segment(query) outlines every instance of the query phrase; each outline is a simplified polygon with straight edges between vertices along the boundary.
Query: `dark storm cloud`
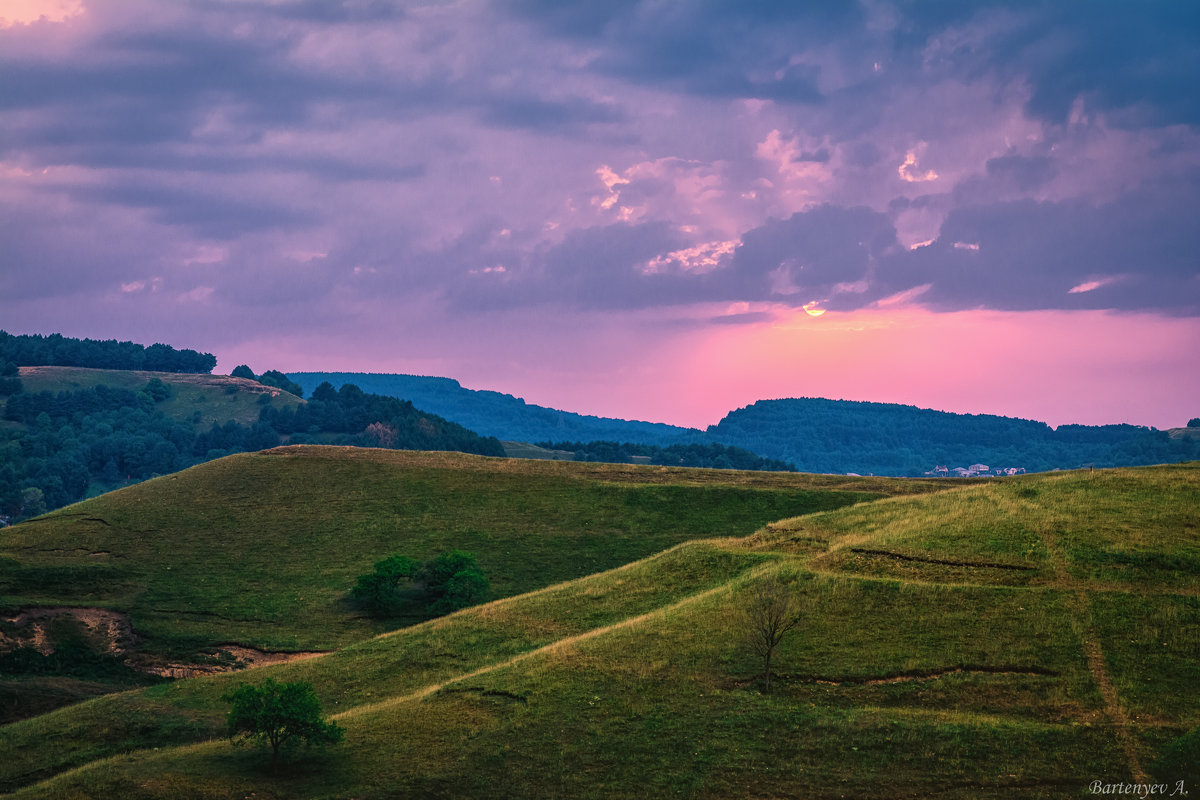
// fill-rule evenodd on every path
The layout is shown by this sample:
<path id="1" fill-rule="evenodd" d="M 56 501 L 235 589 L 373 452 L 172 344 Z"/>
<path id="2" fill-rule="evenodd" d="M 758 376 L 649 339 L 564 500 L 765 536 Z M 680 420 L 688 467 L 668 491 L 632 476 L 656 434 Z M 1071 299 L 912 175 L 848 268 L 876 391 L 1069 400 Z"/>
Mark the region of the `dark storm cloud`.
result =
<path id="1" fill-rule="evenodd" d="M 544 0 L 518 0 L 508 5 L 559 35 L 602 47 L 596 67 L 632 80 L 689 92 L 810 103 L 838 94 L 858 107 L 847 106 L 845 124 L 853 126 L 855 115 L 873 116 L 878 107 L 874 102 L 907 78 L 947 76 L 976 81 L 995 74 L 1030 85 L 1029 112 L 1055 123 L 1065 122 L 1080 97 L 1091 110 L 1116 112 L 1117 119 L 1131 125 L 1200 124 L 1200 93 L 1194 89 L 1200 70 L 1200 4 L 1184 2 L 1143 3 L 1066 0 L 1059 2 L 927 2 L 923 0 L 865 5 L 847 2 L 795 3 L 638 2 L 570 4 Z M 857 49 L 860 60 L 879 59 L 893 78 L 881 82 L 867 70 L 833 90 L 818 91 L 821 68 L 789 64 L 789 56 L 836 41 L 844 54 Z"/>
<path id="2" fill-rule="evenodd" d="M 622 78 L 704 95 L 769 99 L 785 102 L 812 103 L 822 99 L 816 84 L 819 70 L 809 65 L 789 63 L 792 55 L 807 46 L 861 25 L 862 12 L 855 4 L 843 2 L 769 3 L 726 4 L 713 2 L 639 3 L 561 3 L 550 0 L 520 0 L 509 7 L 558 34 L 601 46 L 594 68 Z"/>
<path id="3" fill-rule="evenodd" d="M 1193 224 L 1199 181 L 1183 179 L 1170 186 L 1096 207 L 1084 201 L 1048 202 L 1022 201 L 962 207 L 951 212 L 936 242 L 910 251 L 899 246 L 889 216 L 863 208 L 818 207 L 746 232 L 729 262 L 703 274 L 678 269 L 648 270 L 647 265 L 682 246 L 678 234 L 663 225 L 615 225 L 577 231 L 524 269 L 468 277 L 455 299 L 463 308 L 504 307 L 554 302 L 595 309 L 630 309 L 719 301 L 776 302 L 798 307 L 815 300 L 832 309 L 858 309 L 890 296 L 919 289 L 921 302 L 942 311 L 988 308 L 1003 310 L 1094 308 L 1127 310 L 1154 309 L 1179 315 L 1200 312 L 1200 227 Z"/>
<path id="4" fill-rule="evenodd" d="M 572 231 L 560 244 L 541 254 L 523 269 L 506 268 L 504 273 L 469 274 L 455 297 L 463 307 L 502 307 L 546 302 L 565 303 L 588 309 L 634 309 L 720 301 L 775 301 L 800 306 L 831 294 L 837 284 L 859 282 L 869 277 L 875 260 L 895 244 L 895 233 L 885 215 L 865 209 L 822 206 L 780 221 L 772 221 L 747 233 L 728 262 L 708 271 L 691 271 L 670 256 L 690 244 L 675 228 L 659 223 L 634 225 L 620 224 Z M 504 263 L 505 255 L 493 252 L 485 263 Z"/>
<path id="5" fill-rule="evenodd" d="M 82 200 L 91 200 L 149 211 L 158 222 L 173 226 L 186 226 L 201 237 L 225 241 L 253 231 L 284 228 L 297 228 L 314 221 L 310 213 L 285 206 L 281 203 L 241 200 L 207 190 L 196 190 L 157 184 L 130 183 L 91 187 L 81 187 L 75 190 L 75 198 Z"/>
<path id="6" fill-rule="evenodd" d="M 405 17 L 405 11 L 397 0 L 295 0 L 273 7 L 272 12 L 282 18 L 294 19 L 317 23 L 343 23 L 386 22 Z"/>
<path id="7" fill-rule="evenodd" d="M 879 285 L 886 292 L 899 292 L 928 284 L 921 301 L 938 309 L 953 310 L 980 307 L 1014 310 L 1073 308 L 1156 309 L 1172 313 L 1193 314 L 1200 310 L 1200 227 L 1195 224 L 1194 210 L 1200 199 L 1200 176 L 1195 176 L 1154 193 L 1138 193 L 1098 207 L 1083 201 L 1048 202 L 1020 201 L 952 210 L 935 244 L 890 257 L 880 271 Z"/>
<path id="8" fill-rule="evenodd" d="M 17 231 L 10 224 L 1 256 L 10 292 L 46 295 L 71 284 L 109 288 L 171 271 L 217 242 L 232 255 L 205 275 L 215 300 L 268 305 L 276 286 L 292 305 L 319 304 L 322 292 L 394 300 L 442 294 L 458 311 L 554 304 L 617 310 L 705 302 L 763 302 L 851 309 L 927 285 L 919 300 L 941 309 L 1121 308 L 1190 313 L 1196 308 L 1198 174 L 1162 181 L 1155 177 L 1198 163 L 1195 132 L 1166 124 L 1199 122 L 1200 6 L 1189 4 L 910 2 L 729 3 L 676 0 L 572 4 L 548 0 L 410 7 L 393 2 L 181 3 L 144 6 L 93 0 L 69 47 L 43 48 L 57 30 L 50 23 L 0 32 L 0 160 L 20 174 L 18 188 L 1 197 L 6 218 L 32 195 L 57 198 Z M 140 225 L 133 234 L 109 229 L 106 215 Z M 717 264 L 686 253 L 724 244 Z M 896 174 L 910 149 L 921 164 Z M 1091 172 L 1106 173 L 1095 193 Z"/>
<path id="9" fill-rule="evenodd" d="M 545 99 L 534 96 L 513 95 L 482 99 L 481 120 L 490 125 L 539 131 L 576 130 L 583 126 L 594 123 L 611 123 L 623 121 L 626 115 L 614 105 L 594 102 L 583 98 L 571 98 L 563 101 Z"/>
<path id="10" fill-rule="evenodd" d="M 759 295 L 750 299 L 765 299 L 772 292 L 764 283 L 774 270 L 787 270 L 779 278 L 787 280 L 802 297 L 800 305 L 832 290 L 834 284 L 854 282 L 868 278 L 873 262 L 895 244 L 895 232 L 886 215 L 864 208 L 845 208 L 823 205 L 781 221 L 771 221 L 745 234 L 727 273 L 721 273 L 721 279 L 729 286 L 760 285 Z"/>
<path id="11" fill-rule="evenodd" d="M 1114 121 L 1132 124 L 1167 125 L 1200 123 L 1200 94 L 1196 90 L 1196 76 L 1200 74 L 1200 5 L 1193 3 L 1095 3 L 1078 0 L 1071 2 L 1039 4 L 1030 25 L 1007 41 L 1001 41 L 992 62 L 1000 63 L 1006 47 L 1016 46 L 1007 52 L 1007 68 L 1028 68 L 1033 92 L 1028 106 L 1033 112 L 1058 123 L 1066 120 L 1077 97 L 1083 97 L 1088 108 L 1121 112 Z"/>
<path id="12" fill-rule="evenodd" d="M 1008 155 L 989 159 L 986 163 L 987 176 L 1012 181 L 1022 192 L 1038 188 L 1055 176 L 1056 167 L 1050 158 L 1043 156 L 1028 157 L 1017 155 Z"/>
<path id="13" fill-rule="evenodd" d="M 101 245 L 78 236 L 78 220 L 68 218 L 50 218 L 43 209 L 6 207 L 0 218 L 0 296 L 9 303 L 21 303 L 40 298 L 95 294 L 120 282 L 138 278 L 148 259 L 143 244 L 132 237 L 114 236 Z"/>
<path id="14" fill-rule="evenodd" d="M 679 246 L 683 240 L 673 227 L 664 223 L 622 224 L 573 230 L 560 243 L 520 261 L 521 253 L 511 249 L 488 248 L 468 262 L 460 244 L 454 261 L 460 264 L 455 285 L 450 291 L 456 305 L 466 311 L 564 302 L 581 308 L 618 309 L 637 309 L 678 302 L 683 291 L 695 296 L 694 288 L 672 276 L 645 274 L 644 269 L 652 259 Z M 446 260 L 439 254 L 437 261 Z"/>
<path id="15" fill-rule="evenodd" d="M 895 33 L 896 56 L 903 61 L 920 54 L 924 69 L 976 80 L 990 73 L 1026 83 L 1031 90 L 1027 111 L 1053 123 L 1066 123 L 1077 101 L 1083 99 L 1086 110 L 1111 112 L 1114 122 L 1137 126 L 1200 123 L 1200 96 L 1195 90 L 1195 76 L 1200 73 L 1200 5 L 1193 3 L 1146 3 L 1077 1 L 1004 3 L 980 2 L 929 3 L 912 0 L 897 5 L 901 18 Z"/>
<path id="16" fill-rule="evenodd" d="M 548 98 L 523 85 L 496 87 L 486 63 L 457 76 L 446 64 L 430 69 L 340 69 L 299 62 L 293 56 L 317 23 L 376 22 L 385 25 L 405 17 L 390 3 L 325 4 L 304 2 L 272 6 L 250 5 L 227 8 L 218 16 L 204 3 L 190 3 L 198 25 L 176 19 L 150 22 L 142 29 L 107 28 L 85 42 L 77 60 L 65 62 L 0 48 L 0 111 L 40 113 L 3 124 L 0 155 L 37 152 L 42 161 L 99 167 L 176 162 L 178 168 L 229 172 L 248 166 L 232 148 L 259 144 L 269 128 L 298 127 L 316 130 L 337 124 L 313 118 L 317 107 L 342 109 L 341 120 L 412 121 L 433 114 L 469 112 L 484 125 L 581 136 L 590 126 L 620 122 L 627 117 L 618 104 L 560 91 Z M 387 177 L 386 167 L 363 166 L 357 176 L 351 161 L 317 157 L 311 169 L 335 178 L 345 170 L 348 179 Z M 196 140 L 196 131 L 215 110 L 225 116 L 230 130 Z M 432 57 L 419 51 L 434 48 L 429 42 L 396 50 L 402 58 Z M 269 157 L 255 162 L 256 168 L 295 167 Z M 357 24 L 344 34 L 350 39 L 370 33 L 370 25 Z M 234 33 L 240 22 L 252 26 L 252 35 Z M 215 152 L 180 152 L 184 144 Z M 397 179 L 411 177 L 411 168 L 403 165 Z"/>

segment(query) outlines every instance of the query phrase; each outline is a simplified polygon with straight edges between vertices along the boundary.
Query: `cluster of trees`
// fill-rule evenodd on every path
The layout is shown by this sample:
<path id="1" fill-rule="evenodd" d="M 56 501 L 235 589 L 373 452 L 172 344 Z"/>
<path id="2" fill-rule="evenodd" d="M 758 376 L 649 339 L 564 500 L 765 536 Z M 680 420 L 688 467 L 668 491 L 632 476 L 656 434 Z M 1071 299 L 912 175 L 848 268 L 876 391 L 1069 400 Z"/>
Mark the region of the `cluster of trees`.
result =
<path id="1" fill-rule="evenodd" d="M 14 362 L 0 359 L 0 395 L 11 395 L 19 393 L 23 388 L 22 383 L 19 377 L 19 365 Z"/>
<path id="2" fill-rule="evenodd" d="M 441 553 L 423 564 L 407 556 L 395 554 L 376 563 L 372 572 L 361 576 L 351 591 L 351 599 L 370 615 L 379 618 L 392 618 L 420 611 L 435 615 L 445 614 L 481 602 L 490 591 L 490 584 L 473 554 L 456 550 Z"/>
<path id="3" fill-rule="evenodd" d="M 794 466 L 782 460 L 764 458 L 744 448 L 712 443 L 707 444 L 695 443 L 663 446 L 625 442 L 594 441 L 590 442 L 542 442 L 537 445 L 548 449 L 574 452 L 576 461 L 615 463 L 635 463 L 635 459 L 655 465 L 728 469 L 774 471 L 796 471 Z"/>
<path id="4" fill-rule="evenodd" d="M 269 370 L 257 377 L 248 365 L 239 365 L 231 373 L 232 377 L 242 378 L 256 381 L 263 384 L 275 387 L 299 397 L 303 397 L 303 387 L 289 379 L 287 375 L 277 370 Z"/>
<path id="5" fill-rule="evenodd" d="M 366 393 L 354 384 L 343 384 L 339 390 L 327 382 L 315 388 L 308 402 L 298 407 L 277 408 L 265 405 L 260 414 L 260 422 L 297 443 L 307 434 L 342 434 L 335 443 L 396 449 L 423 449 L 450 450 L 500 457 L 504 455 L 503 445 L 493 437 L 483 438 L 460 425 L 418 410 L 410 402 L 387 396 Z"/>
<path id="6" fill-rule="evenodd" d="M 0 361 L 12 362 L 20 366 L 69 366 L 108 369 L 208 374 L 216 367 L 216 356 L 188 349 L 178 350 L 166 344 L 153 344 L 148 347 L 128 341 L 80 339 L 54 334 L 48 336 L 36 335 L 12 335 L 0 329 Z"/>
<path id="7" fill-rule="evenodd" d="M 955 414 L 902 405 L 803 398 L 759 402 L 733 412 L 707 431 L 710 439 L 750 449 L 765 456 L 788 461 L 804 472 L 833 473 L 854 472 L 901 476 L 920 475 L 937 465 L 960 466 L 982 463 L 994 467 L 1024 467 L 1027 471 L 1078 468 L 1089 464 L 1098 468 L 1176 462 L 1200 458 L 1200 440 L 1172 439 L 1166 431 L 1130 425 L 1087 426 L 1066 424 L 1055 429 L 1041 422 L 990 415 Z"/>
<path id="8" fill-rule="evenodd" d="M 171 396 L 171 385 L 155 377 L 137 391 L 103 386 L 64 392 L 20 392 L 8 398 L 4 417 L 18 425 L 0 427 L 0 516 L 13 523 L 82 499 L 91 490 L 109 490 L 157 475 L 166 474 L 233 453 L 262 450 L 282 444 L 312 442 L 407 449 L 456 450 L 487 455 L 504 455 L 499 440 L 482 438 L 460 426 L 422 412 L 397 399 L 365 394 L 350 384 L 337 391 L 328 386 L 308 403 L 294 410 L 273 408 L 267 396 L 258 421 L 249 425 L 231 421 L 197 433 L 193 420 L 176 420 L 161 411 L 159 404 Z"/>

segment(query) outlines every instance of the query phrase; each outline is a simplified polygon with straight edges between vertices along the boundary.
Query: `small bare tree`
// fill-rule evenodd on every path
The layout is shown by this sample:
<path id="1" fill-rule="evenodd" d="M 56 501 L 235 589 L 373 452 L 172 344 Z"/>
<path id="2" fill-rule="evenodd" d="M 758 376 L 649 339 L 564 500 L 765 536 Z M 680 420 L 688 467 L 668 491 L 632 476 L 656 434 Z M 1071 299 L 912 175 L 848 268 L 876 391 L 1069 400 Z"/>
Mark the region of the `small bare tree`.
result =
<path id="1" fill-rule="evenodd" d="M 792 587 L 773 575 L 757 583 L 751 592 L 743 610 L 748 643 L 753 652 L 762 659 L 765 677 L 764 693 L 771 693 L 771 669 L 774 652 L 787 633 L 797 627 L 802 619 L 795 592 Z"/>

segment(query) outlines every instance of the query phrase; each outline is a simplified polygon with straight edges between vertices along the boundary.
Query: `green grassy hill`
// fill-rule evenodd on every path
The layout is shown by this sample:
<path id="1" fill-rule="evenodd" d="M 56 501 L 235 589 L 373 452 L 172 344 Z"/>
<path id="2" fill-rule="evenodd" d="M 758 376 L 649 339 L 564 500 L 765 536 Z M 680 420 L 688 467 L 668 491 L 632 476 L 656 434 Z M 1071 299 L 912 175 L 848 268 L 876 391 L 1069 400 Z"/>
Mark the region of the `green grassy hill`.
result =
<path id="1" fill-rule="evenodd" d="M 626 564 L 690 539 L 745 534 L 774 519 L 854 503 L 901 491 L 930 490 L 934 482 L 857 481 L 785 474 L 532 462 L 443 453 L 293 446 L 255 454 L 238 454 L 97 497 L 0 531 L 0 608 L 97 607 L 125 615 L 138 640 L 127 655 L 143 666 L 197 664 L 227 643 L 273 651 L 329 650 L 426 617 L 419 616 L 382 623 L 366 618 L 348 603 L 347 592 L 380 559 L 397 552 L 423 561 L 451 548 L 474 552 L 491 583 L 493 598 L 512 595 Z M 90 689 L 73 683 L 58 688 L 64 701 Z M 7 693 L 15 707 L 20 693 L 31 699 L 32 686 L 17 686 Z"/>
<path id="2" fill-rule="evenodd" d="M 26 392 L 68 392 L 102 385 L 137 391 L 153 378 L 158 378 L 175 389 L 171 397 L 157 404 L 157 409 L 176 421 L 193 425 L 196 431 L 208 430 L 214 423 L 221 424 L 231 420 L 246 425 L 254 424 L 262 407 L 259 402 L 263 394 L 268 394 L 276 407 L 294 407 L 304 402 L 296 396 L 251 380 L 219 375 L 170 373 L 128 370 L 113 370 L 58 366 L 35 366 L 20 368 L 20 377 Z"/>
<path id="3" fill-rule="evenodd" d="M 347 645 L 332 654 L 253 670 L 180 681 L 98 699 L 0 728 L 0 788 L 18 797 L 737 797 L 853 797 L 1038 798 L 1090 796 L 1090 784 L 1173 779 L 1190 762 L 1161 758 L 1200 724 L 1200 535 L 1195 514 L 1200 464 L 1031 476 L 804 513 L 763 526 L 751 536 L 727 526 L 638 561 Z M 296 758 L 273 776 L 261 751 L 232 747 L 221 738 L 224 692 L 241 681 L 266 678 L 312 681 L 326 708 L 347 731 L 345 744 Z M 760 663 L 744 645 L 746 600 L 760 582 L 774 578 L 790 584 L 803 605 L 803 621 L 775 657 L 773 694 L 759 691 Z M 546 462 L 503 462 L 532 487 L 571 477 L 627 489 L 716 489 L 708 474 Z M 743 492 L 766 490 L 765 481 L 807 477 L 809 491 L 844 488 L 823 477 L 733 473 Z M 277 452 L 253 458 L 298 463 L 327 454 Z M 854 487 L 888 494 L 925 485 L 874 482 Z M 671 505 L 681 526 L 695 500 Z"/>

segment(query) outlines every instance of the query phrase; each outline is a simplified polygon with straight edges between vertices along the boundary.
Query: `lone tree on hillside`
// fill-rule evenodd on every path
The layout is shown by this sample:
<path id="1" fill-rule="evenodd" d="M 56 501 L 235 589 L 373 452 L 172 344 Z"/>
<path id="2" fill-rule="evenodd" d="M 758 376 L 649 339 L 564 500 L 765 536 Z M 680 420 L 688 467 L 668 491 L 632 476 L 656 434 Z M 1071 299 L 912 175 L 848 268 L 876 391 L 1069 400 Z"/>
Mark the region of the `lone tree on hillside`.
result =
<path id="1" fill-rule="evenodd" d="M 222 699 L 233 704 L 227 716 L 227 728 L 230 739 L 236 743 L 252 739 L 270 744 L 272 749 L 272 772 L 276 767 L 280 749 L 291 741 L 302 740 L 308 744 L 334 744 L 343 740 L 344 730 L 336 724 L 323 719 L 319 700 L 311 683 L 303 682 L 277 683 L 269 677 L 262 685 L 242 684 L 236 689 L 223 695 Z"/>
<path id="2" fill-rule="evenodd" d="M 1200 428 L 1200 417 L 1196 417 L 1198 418 L 1193 418 L 1188 421 L 1187 427 L 1192 428 Z"/>
<path id="3" fill-rule="evenodd" d="M 802 618 L 795 592 L 791 585 L 785 583 L 775 574 L 755 584 L 743 609 L 748 646 L 762 660 L 765 679 L 764 693 L 771 693 L 771 667 L 775 650 L 786 635 L 800 624 Z"/>

